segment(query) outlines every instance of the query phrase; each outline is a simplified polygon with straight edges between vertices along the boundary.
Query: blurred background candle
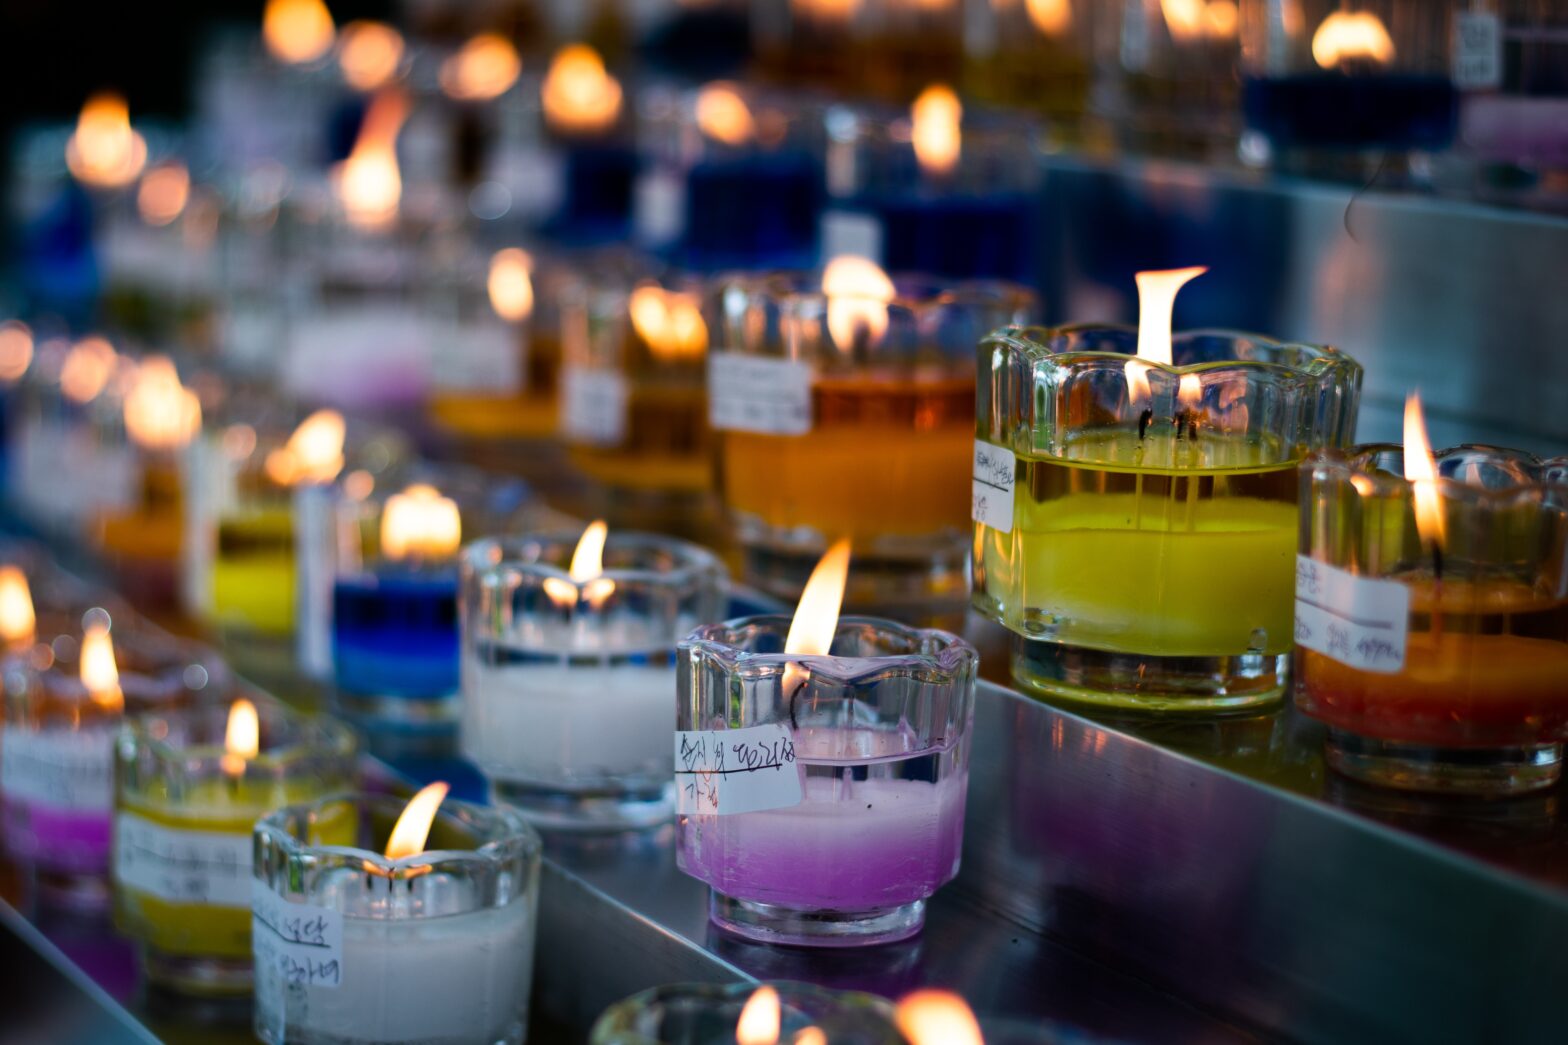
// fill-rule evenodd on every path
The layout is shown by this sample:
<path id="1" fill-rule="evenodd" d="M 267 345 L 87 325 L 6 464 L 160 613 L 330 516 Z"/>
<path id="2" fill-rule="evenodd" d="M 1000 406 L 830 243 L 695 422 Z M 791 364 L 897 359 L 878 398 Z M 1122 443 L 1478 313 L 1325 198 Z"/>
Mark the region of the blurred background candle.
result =
<path id="1" fill-rule="evenodd" d="M 640 1045 L 649 1041 L 667 1045 L 774 1045 L 783 1040 L 804 1045 L 905 1045 L 893 1023 L 892 1007 L 886 1000 L 868 993 L 832 990 L 801 983 L 715 985 L 695 983 L 660 986 L 628 997 L 607 1008 L 594 1024 L 589 1037 L 590 1045 Z"/>
<path id="2" fill-rule="evenodd" d="M 541 84 L 541 103 L 547 128 L 563 150 L 562 203 L 547 227 L 551 235 L 580 246 L 624 241 L 631 232 L 639 158 L 631 139 L 631 117 L 625 110 L 621 83 L 607 70 L 600 54 L 587 44 L 573 43 L 557 51 Z"/>

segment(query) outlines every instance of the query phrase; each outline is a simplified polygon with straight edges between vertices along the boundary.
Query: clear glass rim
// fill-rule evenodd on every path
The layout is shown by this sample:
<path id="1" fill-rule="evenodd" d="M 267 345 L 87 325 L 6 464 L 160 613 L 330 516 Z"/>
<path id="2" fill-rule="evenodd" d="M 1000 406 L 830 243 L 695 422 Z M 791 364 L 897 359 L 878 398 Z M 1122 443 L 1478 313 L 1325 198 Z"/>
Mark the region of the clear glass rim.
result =
<path id="1" fill-rule="evenodd" d="M 607 566 L 598 576 L 630 585 L 681 587 L 716 574 L 721 584 L 727 582 L 729 572 L 717 555 L 702 546 L 676 538 L 634 531 L 619 531 L 611 529 L 606 540 L 606 555 L 613 548 L 655 549 L 673 557 L 676 568 L 667 571 Z M 528 550 L 558 545 L 570 549 L 575 548 L 583 531 L 550 531 L 517 536 L 481 538 L 464 546 L 459 554 L 465 573 L 483 575 L 506 571 L 538 580 L 554 579 L 578 586 L 570 577 L 567 568 L 529 557 Z"/>
<path id="2" fill-rule="evenodd" d="M 294 732 L 287 743 L 246 759 L 245 777 L 260 775 L 284 777 L 295 767 L 325 756 L 351 760 L 357 749 L 357 736 L 347 725 L 326 716 L 305 716 L 271 700 L 253 700 L 264 727 L 270 718 L 274 728 L 286 728 Z M 222 742 L 179 746 L 159 736 L 160 725 L 166 734 L 174 724 L 207 719 L 216 726 L 216 735 L 222 737 L 233 701 L 193 707 L 128 715 L 122 723 L 119 742 L 123 755 L 144 750 L 155 763 L 187 776 L 200 764 L 216 762 L 227 754 Z"/>
<path id="3" fill-rule="evenodd" d="M 839 618 L 834 636 L 844 630 L 869 627 L 898 636 L 916 648 L 933 644 L 937 652 L 910 652 L 858 657 L 781 653 L 756 653 L 743 650 L 730 639 L 743 629 L 770 628 L 787 635 L 793 616 L 785 614 L 758 614 L 700 626 L 679 644 L 681 649 L 700 653 L 707 659 L 721 662 L 730 673 L 746 675 L 765 674 L 793 663 L 809 667 L 814 679 L 849 686 L 886 673 L 890 666 L 909 665 L 941 677 L 931 681 L 951 684 L 967 671 L 973 672 L 980 654 L 969 642 L 950 632 L 931 628 L 918 628 L 876 617 L 844 615 Z"/>
<path id="4" fill-rule="evenodd" d="M 892 1029 L 893 1005 L 888 1000 L 866 992 L 836 990 L 794 981 L 765 981 L 725 984 L 701 983 L 675 983 L 650 988 L 624 998 L 605 1009 L 594 1023 L 590 1040 L 600 1042 L 599 1035 L 614 1032 L 617 1045 L 660 1045 L 660 1039 L 637 1033 L 634 1018 L 640 1013 L 676 1002 L 687 1001 L 740 1005 L 761 987 L 770 986 L 776 990 L 785 1006 L 807 1002 L 872 1013 L 886 1020 Z"/>
<path id="5" fill-rule="evenodd" d="M 794 309 L 810 304 L 825 309 L 830 297 L 841 301 L 860 302 L 918 313 L 963 306 L 1016 310 L 1033 307 L 1037 300 L 1036 292 L 1022 284 L 1000 279 L 950 280 L 924 273 L 899 271 L 890 273 L 896 296 L 890 301 L 868 295 L 845 293 L 829 295 L 821 289 L 822 271 L 775 270 L 761 273 L 729 273 L 716 278 L 712 286 L 721 300 L 733 291 L 744 294 L 748 301 L 765 298 L 778 302 L 782 307 Z"/>
<path id="6" fill-rule="evenodd" d="M 1482 487 L 1448 476 L 1439 476 L 1437 486 L 1444 499 L 1480 504 L 1515 500 L 1522 494 L 1531 492 L 1568 494 L 1568 456 L 1542 458 L 1528 452 L 1486 444 L 1461 444 L 1433 452 L 1439 468 L 1445 461 L 1461 457 L 1468 460 L 1481 460 L 1498 466 L 1500 474 L 1512 474 L 1518 481 L 1506 486 Z M 1354 483 L 1362 496 L 1410 496 L 1412 482 L 1379 466 L 1378 460 L 1391 455 L 1403 459 L 1404 447 L 1395 443 L 1366 443 L 1343 449 L 1325 448 L 1314 451 L 1304 459 L 1303 466 L 1315 472 L 1325 472 Z"/>
<path id="7" fill-rule="evenodd" d="M 1180 366 L 1144 361 L 1147 367 L 1173 376 L 1234 370 L 1274 372 L 1294 376 L 1320 377 L 1329 373 L 1359 374 L 1362 368 L 1353 358 L 1334 346 L 1287 340 L 1230 328 L 1196 328 L 1172 333 L 1174 344 L 1199 337 L 1251 342 L 1280 355 L 1293 351 L 1304 354 L 1308 360 L 1306 367 L 1273 360 L 1217 360 Z M 1092 332 L 1113 333 L 1136 339 L 1137 327 L 1125 324 L 1086 323 L 1055 326 L 1009 326 L 993 331 L 982 339 L 982 345 L 1004 345 L 1056 366 L 1095 363 L 1123 364 L 1136 356 L 1129 353 L 1061 349 L 1053 346 L 1052 341 Z"/>

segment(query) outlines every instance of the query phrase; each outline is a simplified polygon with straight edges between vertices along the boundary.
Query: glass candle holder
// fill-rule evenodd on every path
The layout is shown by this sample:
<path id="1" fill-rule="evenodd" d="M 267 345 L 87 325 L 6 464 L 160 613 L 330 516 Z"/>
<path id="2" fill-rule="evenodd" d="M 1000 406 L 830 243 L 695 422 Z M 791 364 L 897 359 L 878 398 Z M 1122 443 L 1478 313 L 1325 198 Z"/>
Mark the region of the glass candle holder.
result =
<path id="1" fill-rule="evenodd" d="M 1330 767 L 1368 783 L 1410 790 L 1505 795 L 1552 786 L 1562 774 L 1562 743 L 1568 735 L 1568 461 L 1541 462 L 1522 452 L 1466 445 L 1437 456 L 1444 539 L 1436 555 L 1417 530 L 1412 484 L 1403 478 L 1404 453 L 1396 446 L 1372 445 L 1314 455 L 1301 466 L 1302 508 L 1296 591 L 1297 706 L 1329 726 L 1326 753 Z"/>
<path id="2" fill-rule="evenodd" d="M 970 421 L 974 402 L 973 346 L 984 333 L 1032 314 L 1035 298 L 1025 288 L 998 283 L 944 285 L 915 277 L 898 282 L 891 300 L 852 293 L 826 295 L 815 278 L 779 275 L 722 280 L 714 293 L 721 310 L 710 356 L 710 421 L 718 432 L 721 498 L 742 550 L 745 581 L 781 599 L 794 600 L 831 541 L 852 536 L 856 563 L 844 604 L 856 611 L 945 612 L 962 606 L 968 595 L 968 532 L 962 476 L 971 453 Z"/>
<path id="3" fill-rule="evenodd" d="M 972 511 L 974 515 L 974 607 L 1013 631 L 1013 677 L 1024 690 L 1048 698 L 1151 711 L 1208 711 L 1266 705 L 1283 695 L 1292 643 L 1291 566 L 1298 525 L 1296 467 L 1314 447 L 1343 445 L 1354 431 L 1361 367 L 1334 348 L 1290 344 L 1233 332 L 1195 331 L 1173 338 L 1174 367 L 1127 363 L 1138 341 L 1132 328 L 1080 326 L 996 332 L 981 341 Z"/>
<path id="4" fill-rule="evenodd" d="M 517 807 L 538 824 L 563 829 L 636 827 L 664 822 L 673 810 L 673 764 L 669 737 L 674 728 L 676 643 L 699 624 L 722 616 L 727 574 L 715 555 L 695 545 L 654 535 L 611 531 L 604 548 L 602 572 L 585 581 L 574 580 L 567 570 L 579 540 L 577 533 L 478 541 L 465 549 L 462 561 L 462 750 L 489 779 L 494 798 Z"/>
<path id="5" fill-rule="evenodd" d="M 533 960 L 541 842 L 516 811 L 447 800 L 438 812 L 424 852 L 394 860 L 380 856 L 404 803 L 390 796 L 356 795 L 285 808 L 260 821 L 255 827 L 253 937 L 255 949 L 256 1035 L 269 1045 L 370 1045 L 374 1043 L 470 1042 L 521 1043 L 526 1025 Z"/>
<path id="6" fill-rule="evenodd" d="M 790 616 L 758 616 L 700 628 L 681 644 L 677 730 L 678 862 L 683 871 L 711 886 L 711 921 L 729 932 L 758 941 L 808 946 L 859 946 L 903 940 L 921 931 L 928 897 L 957 874 L 961 854 L 977 652 L 956 636 L 871 618 L 840 618 L 827 656 L 783 654 Z"/>
<path id="7" fill-rule="evenodd" d="M 349 789 L 355 778 L 355 738 L 349 728 L 328 719 L 307 720 L 269 701 L 254 705 L 257 728 L 255 754 L 246 754 L 242 736 L 238 755 L 226 744 L 236 712 L 222 705 L 131 717 L 121 730 L 116 746 L 117 803 L 114 834 L 114 872 L 117 926 L 140 943 L 143 969 L 149 982 L 178 991 L 201 994 L 249 994 L 252 988 L 251 901 L 252 834 L 256 821 L 277 808 Z"/>
<path id="8" fill-rule="evenodd" d="M 902 1045 L 904 1040 L 894 1027 L 892 1005 L 884 999 L 867 993 L 831 990 L 800 983 L 779 982 L 760 988 L 754 984 L 676 984 L 657 987 L 631 996 L 607 1008 L 594 1023 L 589 1036 L 590 1045 L 730 1045 L 737 1040 L 737 1028 L 747 1003 L 759 989 L 772 989 L 779 998 L 778 1041 L 799 1040 L 802 1032 L 814 1027 L 821 1036 L 806 1038 L 830 1045 Z"/>

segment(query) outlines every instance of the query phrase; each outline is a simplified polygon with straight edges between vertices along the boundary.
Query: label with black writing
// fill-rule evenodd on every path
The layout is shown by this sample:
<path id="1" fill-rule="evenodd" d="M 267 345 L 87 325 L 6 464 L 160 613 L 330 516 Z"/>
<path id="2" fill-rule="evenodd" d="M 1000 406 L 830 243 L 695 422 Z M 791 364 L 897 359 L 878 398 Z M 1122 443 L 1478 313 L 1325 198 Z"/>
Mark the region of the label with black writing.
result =
<path id="1" fill-rule="evenodd" d="M 1410 589 L 1399 582 L 1363 577 L 1299 554 L 1296 569 L 1295 643 L 1357 669 L 1380 673 L 1397 673 L 1404 666 L 1410 601 Z"/>
<path id="2" fill-rule="evenodd" d="M 1461 11 L 1454 14 L 1453 55 L 1453 78 L 1456 86 L 1464 90 L 1488 89 L 1498 87 L 1503 79 L 1503 36 L 1500 18 L 1496 13 L 1484 11 Z"/>
<path id="3" fill-rule="evenodd" d="M 1013 525 L 1014 507 L 1015 455 L 1008 449 L 977 439 L 974 444 L 971 519 L 1004 533 L 1010 533 Z"/>
<path id="4" fill-rule="evenodd" d="M 115 879 L 120 885 L 172 902 L 241 908 L 251 906 L 252 839 L 249 833 L 235 834 L 174 828 L 122 811 L 115 820 L 114 853 Z"/>
<path id="5" fill-rule="evenodd" d="M 709 355 L 708 383 L 710 422 L 714 429 L 781 435 L 802 435 L 811 432 L 813 420 L 811 393 L 814 374 L 810 366 L 802 361 L 715 351 Z"/>
<path id="6" fill-rule="evenodd" d="M 677 731 L 674 738 L 677 788 L 677 812 L 686 815 L 729 815 L 795 806 L 802 801 L 803 787 L 791 730 L 781 722 L 763 725 L 718 731 Z"/>
<path id="7" fill-rule="evenodd" d="M 113 735 L 106 729 L 71 730 L 62 728 L 34 730 L 12 725 L 0 732 L 0 788 L 9 800 L 61 809 L 106 813 L 112 808 L 113 756 Z"/>
<path id="8" fill-rule="evenodd" d="M 597 446 L 616 446 L 625 439 L 629 389 L 625 376 L 618 371 L 569 366 L 562 371 L 562 431 L 571 441 Z"/>
<path id="9" fill-rule="evenodd" d="M 263 882 L 253 878 L 251 882 L 252 938 L 258 981 L 278 979 L 282 984 L 334 990 L 340 985 L 343 971 L 343 919 L 341 913 L 330 908 L 288 901 Z"/>

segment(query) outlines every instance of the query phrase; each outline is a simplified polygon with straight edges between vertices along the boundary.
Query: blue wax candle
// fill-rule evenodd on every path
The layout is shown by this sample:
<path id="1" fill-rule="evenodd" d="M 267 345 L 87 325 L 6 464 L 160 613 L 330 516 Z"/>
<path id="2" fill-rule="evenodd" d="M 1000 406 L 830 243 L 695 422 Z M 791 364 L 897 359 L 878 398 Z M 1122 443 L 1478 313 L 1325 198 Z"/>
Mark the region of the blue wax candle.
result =
<path id="1" fill-rule="evenodd" d="M 805 151 L 784 151 L 713 157 L 698 162 L 688 170 L 685 187 L 685 228 L 681 251 L 683 264 L 693 269 L 707 271 L 730 268 L 809 268 L 817 262 L 819 216 L 824 195 L 822 166 Z"/>
<path id="2" fill-rule="evenodd" d="M 337 578 L 334 589 L 334 660 L 337 685 L 344 691 L 357 694 L 418 699 L 454 697 L 459 686 L 458 574 L 454 566 L 424 569 L 386 563 L 365 572 Z"/>
<path id="3" fill-rule="evenodd" d="M 1459 94 L 1447 76 L 1425 74 L 1309 72 L 1290 76 L 1248 79 L 1244 86 L 1243 104 L 1247 125 L 1267 136 L 1277 148 L 1353 149 L 1370 148 L 1441 150 L 1452 142 L 1457 129 Z"/>
<path id="4" fill-rule="evenodd" d="M 1014 191 L 983 194 L 929 190 L 913 190 L 881 196 L 869 204 L 881 221 L 882 267 L 891 272 L 919 272 L 951 279 L 999 279 L 1030 283 L 1034 278 L 1032 251 L 1034 217 L 1031 197 Z"/>
<path id="5" fill-rule="evenodd" d="M 550 234 L 574 243 L 587 244 L 622 241 L 631 236 L 636 183 L 640 162 L 635 150 L 628 145 L 611 142 L 570 142 L 564 148 L 564 193 L 559 210 L 546 229 Z"/>

